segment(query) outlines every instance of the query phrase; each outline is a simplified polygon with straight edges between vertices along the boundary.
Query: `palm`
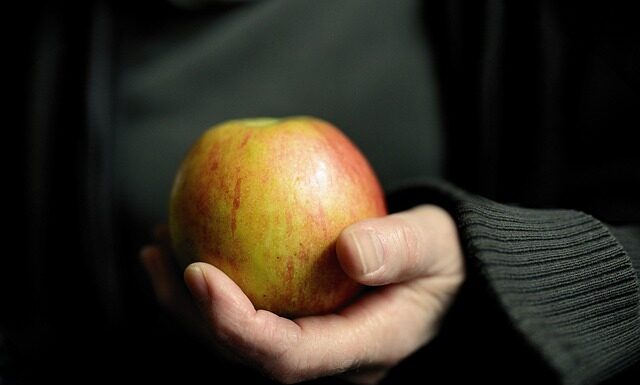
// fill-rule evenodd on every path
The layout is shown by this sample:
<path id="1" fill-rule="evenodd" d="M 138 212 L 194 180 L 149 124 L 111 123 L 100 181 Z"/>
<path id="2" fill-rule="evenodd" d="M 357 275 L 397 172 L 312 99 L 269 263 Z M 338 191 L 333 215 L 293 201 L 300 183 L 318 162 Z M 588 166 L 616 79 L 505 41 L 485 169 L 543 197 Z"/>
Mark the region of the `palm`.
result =
<path id="1" fill-rule="evenodd" d="M 373 276 L 353 277 L 366 284 L 380 286 L 364 294 L 353 303 L 336 314 L 287 319 L 265 310 L 255 310 L 251 302 L 238 286 L 220 270 L 208 264 L 199 263 L 189 266 L 185 272 L 185 281 L 203 312 L 205 322 L 216 344 L 238 359 L 257 368 L 267 375 L 283 382 L 294 382 L 339 373 L 343 373 L 355 382 L 367 383 L 379 380 L 387 370 L 428 342 L 437 332 L 438 322 L 456 293 L 464 275 L 458 247 L 450 256 L 432 260 L 428 266 L 414 265 L 414 260 L 402 270 L 388 269 Z M 354 276 L 352 260 L 354 250 L 342 238 L 338 240 L 338 250 L 341 262 L 347 273 Z M 180 291 L 171 289 L 169 279 L 155 276 L 150 272 L 157 293 L 176 293 Z M 158 247 L 156 257 L 166 261 L 167 252 Z M 191 302 L 187 299 L 166 301 L 162 301 L 170 304 Z M 428 246 L 435 247 L 441 242 L 439 238 Z"/>

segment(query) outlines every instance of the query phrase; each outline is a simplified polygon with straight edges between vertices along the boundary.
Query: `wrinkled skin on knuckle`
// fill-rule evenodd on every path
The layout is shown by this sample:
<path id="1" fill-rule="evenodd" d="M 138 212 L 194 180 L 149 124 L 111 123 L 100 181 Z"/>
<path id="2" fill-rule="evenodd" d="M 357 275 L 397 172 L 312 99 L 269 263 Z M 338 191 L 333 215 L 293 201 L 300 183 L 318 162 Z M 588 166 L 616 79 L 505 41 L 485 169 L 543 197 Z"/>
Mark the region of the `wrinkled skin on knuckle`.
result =
<path id="1" fill-rule="evenodd" d="M 280 328 L 269 322 L 263 322 L 260 326 L 260 334 L 263 340 L 255 341 L 254 351 L 252 353 L 252 358 L 258 370 L 268 377 L 282 383 L 295 383 L 308 379 L 309 376 L 308 369 L 301 364 L 300 359 L 304 352 L 299 352 L 300 348 L 300 330 L 294 327 L 288 328 Z"/>
<path id="2" fill-rule="evenodd" d="M 387 257 L 401 258 L 400 266 L 407 271 L 413 271 L 420 268 L 419 264 L 422 258 L 418 253 L 422 252 L 420 243 L 423 242 L 421 231 L 418 226 L 401 217 L 398 217 L 398 222 L 391 237 L 393 252 L 387 252 Z"/>
<path id="3" fill-rule="evenodd" d="M 415 269 L 419 268 L 419 262 L 421 259 L 420 252 L 424 252 L 424 250 L 420 250 L 419 244 L 425 240 L 421 238 L 421 230 L 416 225 L 411 223 L 405 222 L 405 225 L 401 227 L 402 231 L 403 240 L 404 246 L 404 250 L 406 257 L 407 267 L 410 269 Z"/>
<path id="4" fill-rule="evenodd" d="M 352 371 L 358 368 L 360 364 L 355 358 L 358 354 L 360 347 L 356 348 L 351 346 L 352 353 L 348 353 L 349 349 L 344 340 L 350 340 L 346 338 L 340 341 L 335 341 L 336 345 L 342 345 L 344 342 L 346 345 L 340 346 L 318 346 L 311 344 L 290 349 L 271 362 L 273 363 L 265 370 L 271 378 L 283 383 L 294 383 L 329 376 L 338 375 Z"/>
<path id="5" fill-rule="evenodd" d="M 285 352 L 269 360 L 263 360 L 260 370 L 264 375 L 276 381 L 287 384 L 297 383 L 310 378 L 308 373 L 305 369 L 300 367 L 299 360 L 294 355 L 289 352 Z"/>

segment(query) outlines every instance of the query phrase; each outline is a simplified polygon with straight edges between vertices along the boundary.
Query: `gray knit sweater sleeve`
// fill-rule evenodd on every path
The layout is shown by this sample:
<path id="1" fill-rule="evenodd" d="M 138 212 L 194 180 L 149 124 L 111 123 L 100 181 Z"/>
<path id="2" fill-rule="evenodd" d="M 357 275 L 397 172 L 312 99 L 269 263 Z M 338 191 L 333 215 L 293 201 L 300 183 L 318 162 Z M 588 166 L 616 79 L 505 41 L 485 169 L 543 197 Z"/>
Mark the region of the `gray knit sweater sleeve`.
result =
<path id="1" fill-rule="evenodd" d="M 512 326 L 541 357 L 564 384 L 593 384 L 605 380 L 637 363 L 640 358 L 640 289 L 637 272 L 639 265 L 633 265 L 630 253 L 636 253 L 632 259 L 637 262 L 640 241 L 637 230 L 610 228 L 588 214 L 570 210 L 539 210 L 501 204 L 468 193 L 442 182 L 430 182 L 421 186 L 421 193 L 405 193 L 404 204 L 425 203 L 432 202 L 445 207 L 456 221 L 467 260 L 468 274 L 477 276 L 482 280 L 501 310 L 505 312 Z M 421 195 L 424 202 L 415 202 Z"/>

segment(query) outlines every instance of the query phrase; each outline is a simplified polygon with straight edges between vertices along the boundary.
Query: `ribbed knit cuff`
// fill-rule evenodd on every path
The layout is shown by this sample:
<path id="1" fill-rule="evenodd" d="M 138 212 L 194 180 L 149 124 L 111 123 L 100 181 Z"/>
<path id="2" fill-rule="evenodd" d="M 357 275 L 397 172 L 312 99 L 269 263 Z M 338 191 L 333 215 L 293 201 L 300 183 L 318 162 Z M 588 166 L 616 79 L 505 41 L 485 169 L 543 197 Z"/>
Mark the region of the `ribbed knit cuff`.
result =
<path id="1" fill-rule="evenodd" d="M 631 262 L 640 280 L 640 226 L 635 225 L 633 226 L 621 226 L 619 227 L 609 226 L 609 229 L 623 247 L 631 259 Z"/>
<path id="2" fill-rule="evenodd" d="M 424 194 L 426 200 L 446 207 L 457 222 L 468 262 L 468 274 L 477 274 L 482 278 L 514 326 L 555 371 L 564 384 L 591 384 L 599 382 L 630 366 L 640 359 L 640 290 L 636 274 L 625 251 L 603 224 L 587 214 L 568 210 L 537 210 L 504 205 L 469 194 L 445 183 L 430 183 Z"/>

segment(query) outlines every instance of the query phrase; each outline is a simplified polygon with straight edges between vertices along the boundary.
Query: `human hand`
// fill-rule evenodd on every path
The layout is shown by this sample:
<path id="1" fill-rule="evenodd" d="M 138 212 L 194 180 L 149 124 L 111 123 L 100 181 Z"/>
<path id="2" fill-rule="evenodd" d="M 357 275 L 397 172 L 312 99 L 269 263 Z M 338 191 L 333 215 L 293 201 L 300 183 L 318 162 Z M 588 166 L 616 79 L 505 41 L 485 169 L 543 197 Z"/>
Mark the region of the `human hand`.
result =
<path id="1" fill-rule="evenodd" d="M 425 205 L 400 213 L 359 222 L 345 229 L 338 238 L 336 246 L 339 260 L 345 272 L 355 280 L 369 286 L 378 286 L 335 314 L 306 317 L 290 320 L 264 310 L 256 310 L 241 289 L 219 269 L 206 263 L 194 263 L 185 270 L 184 279 L 201 311 L 213 342 L 235 358 L 252 366 L 278 381 L 291 383 L 324 376 L 340 374 L 355 383 L 375 383 L 382 379 L 388 370 L 426 344 L 437 334 L 440 321 L 456 294 L 465 276 L 462 252 L 455 224 L 447 212 L 437 206 Z M 148 268 L 168 255 L 156 245 L 144 248 L 142 256 L 160 302 L 169 307 L 185 302 L 176 298 L 177 290 L 173 290 L 162 275 L 163 268 Z M 172 309 L 193 319 L 193 308 L 184 307 Z"/>

